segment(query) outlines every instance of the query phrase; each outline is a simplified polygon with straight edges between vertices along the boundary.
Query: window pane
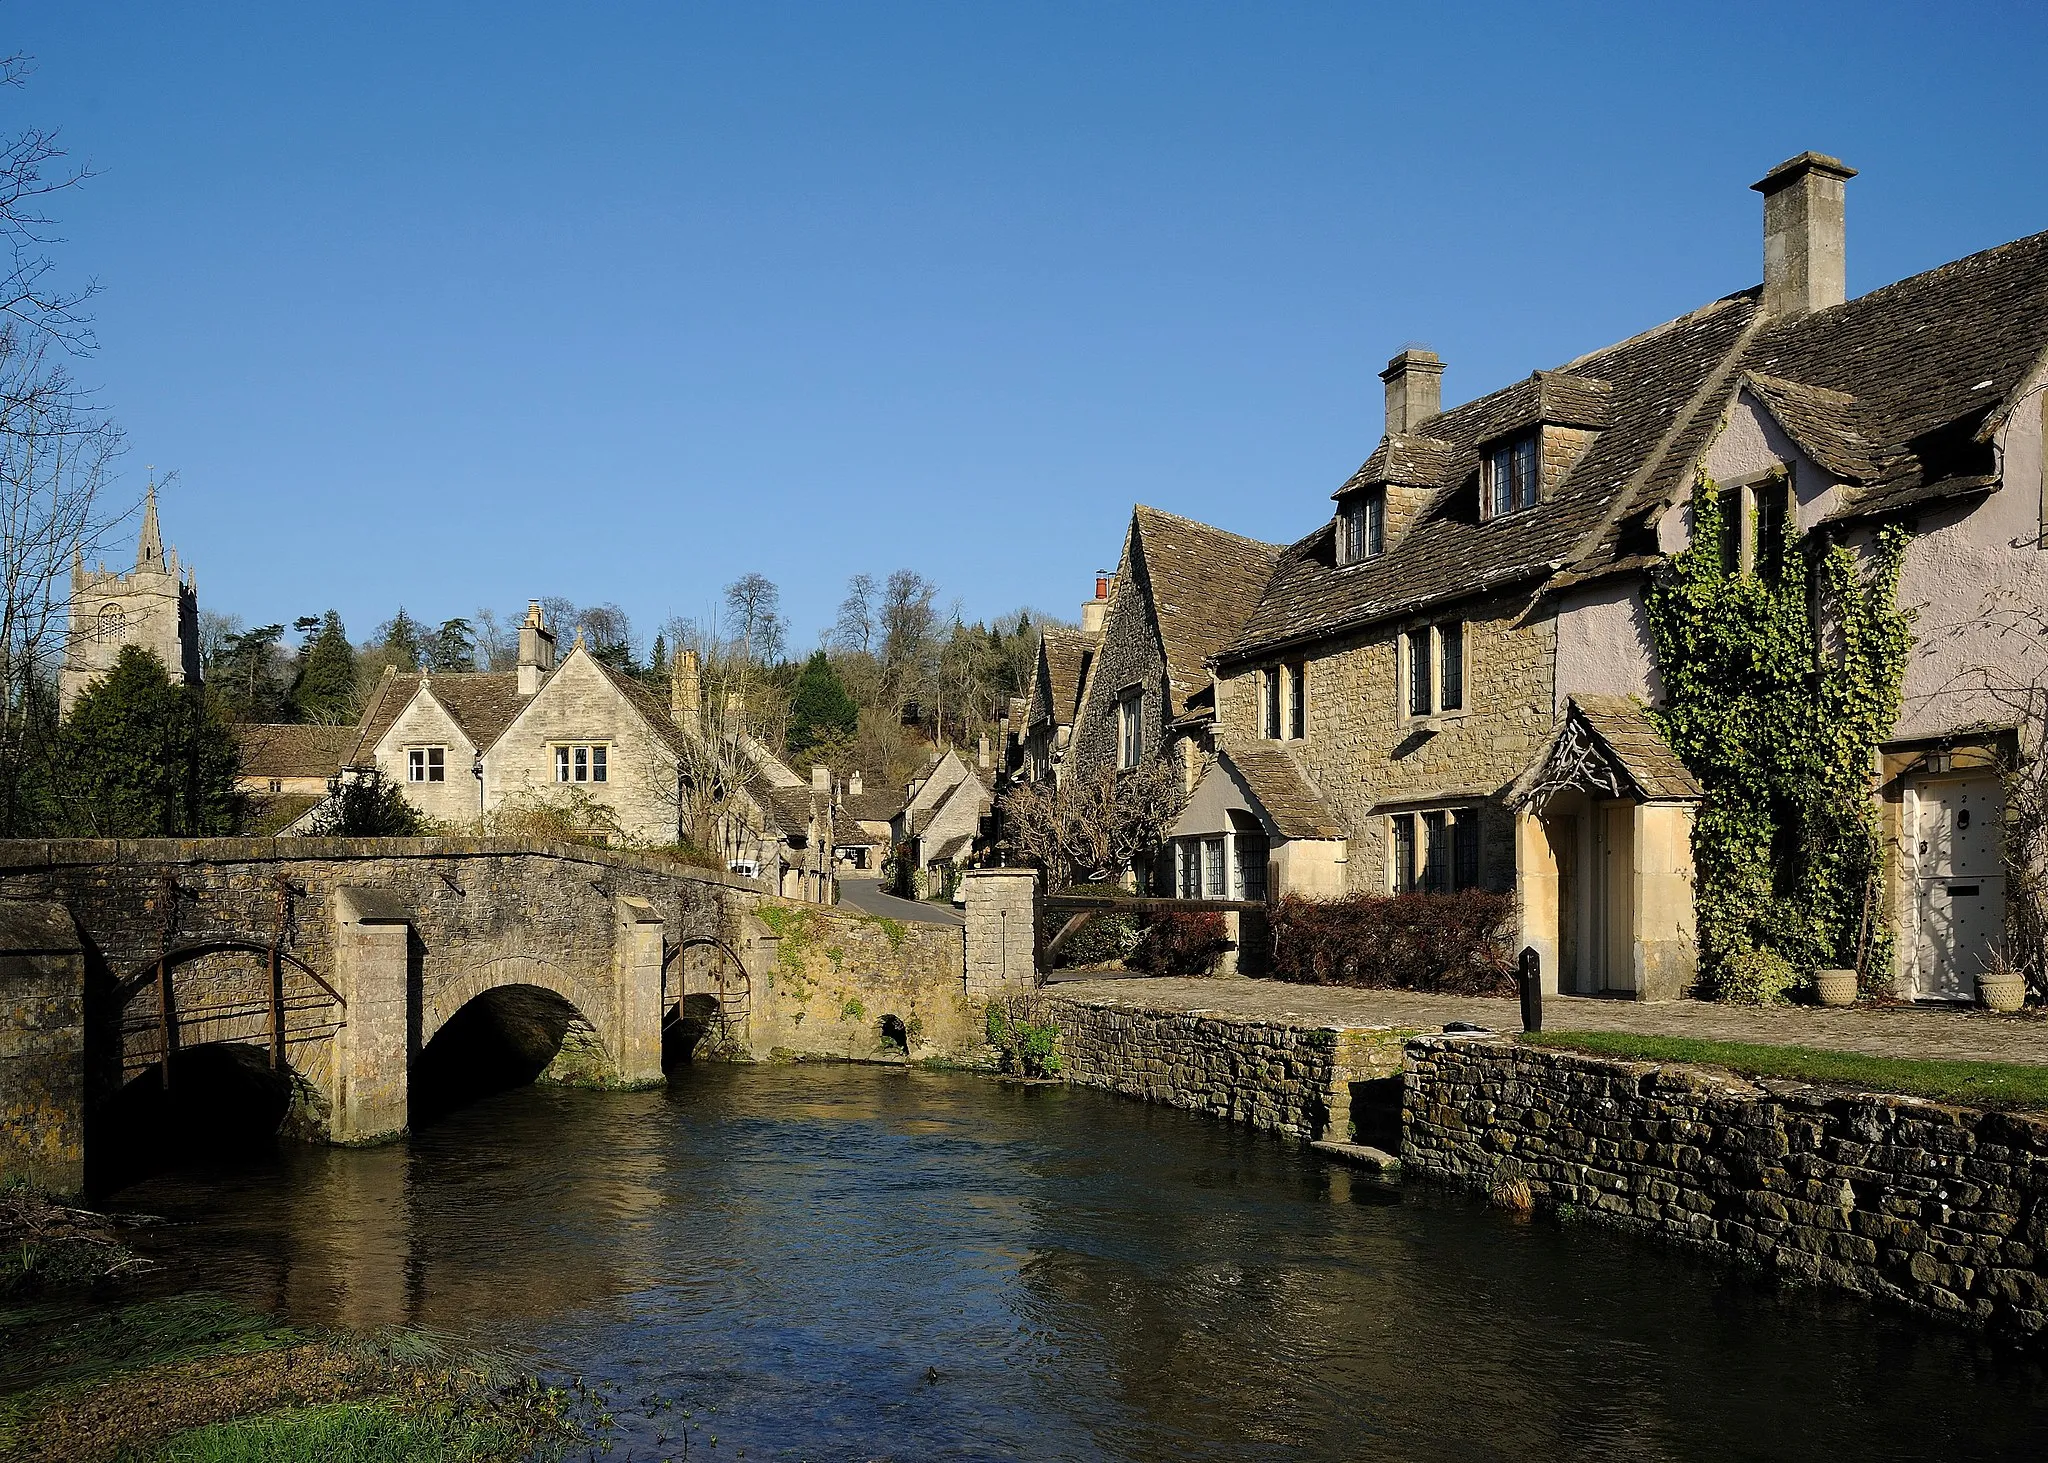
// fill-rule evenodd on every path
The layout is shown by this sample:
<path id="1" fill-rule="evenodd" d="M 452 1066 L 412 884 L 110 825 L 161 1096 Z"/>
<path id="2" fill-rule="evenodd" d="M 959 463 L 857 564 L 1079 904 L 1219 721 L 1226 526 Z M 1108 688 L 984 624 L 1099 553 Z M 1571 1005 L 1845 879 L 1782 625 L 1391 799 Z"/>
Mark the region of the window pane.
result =
<path id="1" fill-rule="evenodd" d="M 1722 521 L 1722 535 L 1720 545 L 1720 559 L 1723 572 L 1729 574 L 1738 573 L 1741 567 L 1740 556 L 1741 533 L 1743 515 L 1740 489 L 1730 489 L 1719 493 L 1719 504 Z"/>
<path id="2" fill-rule="evenodd" d="M 1306 664 L 1290 668 L 1290 718 L 1289 734 L 1292 739 L 1300 740 L 1305 738 L 1305 690 Z"/>
<path id="3" fill-rule="evenodd" d="M 1775 578 L 1781 567 L 1787 528 L 1787 493 L 1783 484 L 1767 480 L 1752 491 L 1755 503 L 1754 528 L 1754 569 L 1758 572 Z"/>
<path id="4" fill-rule="evenodd" d="M 1462 624 L 1454 622 L 1438 627 L 1438 642 L 1441 662 L 1439 682 L 1440 690 L 1440 707 L 1444 710 L 1462 710 L 1462 671 L 1463 643 Z"/>
<path id="5" fill-rule="evenodd" d="M 423 780 L 424 776 L 423 752 L 419 749 L 409 749 L 408 754 L 408 780 L 416 782 Z"/>
<path id="6" fill-rule="evenodd" d="M 1506 448 L 1496 448 L 1489 456 L 1487 466 L 1487 486 L 1490 498 L 1490 511 L 1493 516 L 1500 516 L 1511 511 L 1511 471 L 1510 454 Z"/>
<path id="7" fill-rule="evenodd" d="M 1446 813 L 1431 812 L 1423 815 L 1422 821 L 1424 838 L 1422 887 L 1427 892 L 1447 892 L 1449 877 L 1449 854 Z"/>
<path id="8" fill-rule="evenodd" d="M 607 779 L 608 749 L 603 746 L 592 747 L 592 781 L 604 783 Z"/>
<path id="9" fill-rule="evenodd" d="M 1408 669 L 1408 686 L 1407 691 L 1408 713 L 1412 716 L 1426 716 L 1432 713 L 1431 680 L 1431 662 L 1429 630 L 1424 629 L 1409 632 L 1406 638 Z"/>
<path id="10" fill-rule="evenodd" d="M 1415 821 L 1413 815 L 1404 814 L 1392 817 L 1392 888 L 1399 893 L 1413 892 L 1415 885 Z"/>
<path id="11" fill-rule="evenodd" d="M 1531 436 L 1517 443 L 1513 451 L 1514 460 L 1515 508 L 1532 507 L 1537 500 L 1537 444 L 1535 436 Z"/>
<path id="12" fill-rule="evenodd" d="M 556 765 L 556 777 L 558 782 L 565 783 L 570 782 L 570 758 L 569 749 L 565 747 L 559 747 L 555 749 Z"/>
<path id="13" fill-rule="evenodd" d="M 1202 866 L 1204 898 L 1225 898 L 1224 879 L 1225 875 L 1224 858 L 1224 840 L 1218 837 L 1202 841 Z"/>
<path id="14" fill-rule="evenodd" d="M 1453 830 L 1453 888 L 1459 890 L 1475 888 L 1480 885 L 1479 858 L 1479 823 L 1477 809 L 1463 809 L 1456 812 Z"/>
<path id="15" fill-rule="evenodd" d="M 1382 494 L 1376 493 L 1367 499 L 1363 507 L 1365 522 L 1363 552 L 1364 556 L 1378 555 L 1384 551 L 1384 531 L 1385 503 Z"/>
<path id="16" fill-rule="evenodd" d="M 1239 833 L 1236 838 L 1236 855 L 1238 870 L 1239 898 L 1249 901 L 1263 901 L 1266 897 L 1266 877 L 1269 848 L 1267 839 L 1262 835 Z"/>
<path id="17" fill-rule="evenodd" d="M 445 781 L 445 751 L 442 747 L 427 749 L 427 778 L 431 781 Z"/>
<path id="18" fill-rule="evenodd" d="M 1264 679 L 1263 684 L 1264 696 L 1262 733 L 1266 738 L 1278 738 L 1281 734 L 1281 698 L 1278 668 L 1269 668 L 1263 673 Z"/>

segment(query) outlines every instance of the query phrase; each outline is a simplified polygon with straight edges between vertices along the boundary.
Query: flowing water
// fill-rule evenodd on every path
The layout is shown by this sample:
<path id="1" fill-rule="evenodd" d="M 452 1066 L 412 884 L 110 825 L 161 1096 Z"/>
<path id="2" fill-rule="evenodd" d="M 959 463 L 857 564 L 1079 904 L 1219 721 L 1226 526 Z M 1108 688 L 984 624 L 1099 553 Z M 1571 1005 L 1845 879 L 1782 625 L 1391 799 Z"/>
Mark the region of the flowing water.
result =
<path id="1" fill-rule="evenodd" d="M 113 1200 L 177 1220 L 178 1283 L 221 1291 L 311 1325 L 417 1325 L 603 1386 L 617 1401 L 611 1460 L 675 1457 L 688 1425 L 691 1458 L 1093 1459 L 1951 1459 L 2048 1457 L 2048 1370 L 2025 1355 L 1840 1297 L 1776 1290 L 1762 1280 L 1584 1224 L 1523 1223 L 1440 1190 L 1377 1186 L 1288 1143 L 1220 1122 L 1079 1090 L 884 1067 L 687 1068 L 666 1091 L 613 1095 L 529 1086 L 472 1103 L 398 1145 L 365 1151 L 290 1147 L 260 1164 L 155 1177 Z"/>

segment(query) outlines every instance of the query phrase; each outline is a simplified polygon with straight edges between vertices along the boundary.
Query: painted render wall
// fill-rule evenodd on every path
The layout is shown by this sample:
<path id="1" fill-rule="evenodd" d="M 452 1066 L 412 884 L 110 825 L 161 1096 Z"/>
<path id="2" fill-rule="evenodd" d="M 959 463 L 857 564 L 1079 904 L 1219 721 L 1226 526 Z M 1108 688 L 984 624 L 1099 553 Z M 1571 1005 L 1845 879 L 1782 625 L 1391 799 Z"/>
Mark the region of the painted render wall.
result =
<path id="1" fill-rule="evenodd" d="M 1552 708 L 1553 719 L 1563 716 L 1567 699 L 1574 694 L 1635 696 L 1646 704 L 1658 704 L 1665 691 L 1657 666 L 1639 577 L 1606 582 L 1557 596 L 1556 664 Z"/>

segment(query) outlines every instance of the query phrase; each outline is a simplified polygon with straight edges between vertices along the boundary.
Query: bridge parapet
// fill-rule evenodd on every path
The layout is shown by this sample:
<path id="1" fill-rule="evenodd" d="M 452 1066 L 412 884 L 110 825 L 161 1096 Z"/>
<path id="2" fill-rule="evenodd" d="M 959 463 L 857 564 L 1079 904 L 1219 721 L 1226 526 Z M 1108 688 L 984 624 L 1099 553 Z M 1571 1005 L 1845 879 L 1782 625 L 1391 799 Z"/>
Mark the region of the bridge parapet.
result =
<path id="1" fill-rule="evenodd" d="M 0 900 L 0 1174 L 16 1174 L 54 1193 L 75 1194 L 84 1188 L 85 1027 L 83 946 L 69 912 L 54 902 Z"/>

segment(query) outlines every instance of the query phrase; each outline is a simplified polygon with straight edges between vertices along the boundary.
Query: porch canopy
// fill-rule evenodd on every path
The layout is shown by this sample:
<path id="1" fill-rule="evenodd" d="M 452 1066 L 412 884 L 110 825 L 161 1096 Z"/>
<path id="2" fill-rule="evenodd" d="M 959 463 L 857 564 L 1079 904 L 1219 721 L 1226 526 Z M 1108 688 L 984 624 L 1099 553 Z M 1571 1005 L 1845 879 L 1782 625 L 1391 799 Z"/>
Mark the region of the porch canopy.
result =
<path id="1" fill-rule="evenodd" d="M 1507 791 L 1506 802 L 1516 813 L 1516 859 L 1522 944 L 1538 951 L 1546 989 L 1568 993 L 1629 995 L 1637 999 L 1671 999 L 1683 995 L 1697 973 L 1690 836 L 1702 789 L 1637 702 L 1619 696 L 1573 695 L 1553 735 Z"/>
<path id="2" fill-rule="evenodd" d="M 1342 894 L 1345 829 L 1290 757 L 1278 747 L 1224 743 L 1176 821 L 1167 831 L 1173 861 L 1170 888 L 1181 897 L 1263 899 L 1290 893 L 1326 898 Z"/>

